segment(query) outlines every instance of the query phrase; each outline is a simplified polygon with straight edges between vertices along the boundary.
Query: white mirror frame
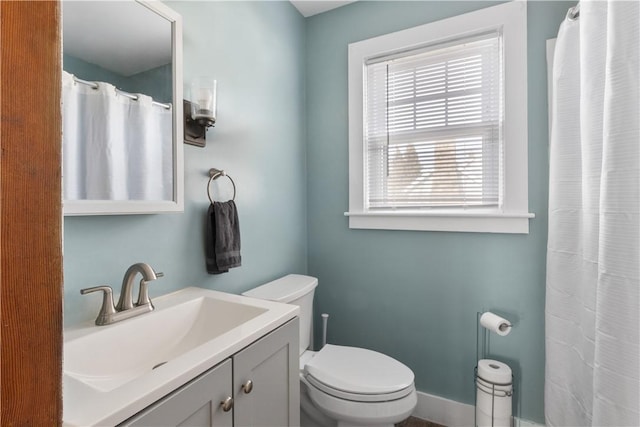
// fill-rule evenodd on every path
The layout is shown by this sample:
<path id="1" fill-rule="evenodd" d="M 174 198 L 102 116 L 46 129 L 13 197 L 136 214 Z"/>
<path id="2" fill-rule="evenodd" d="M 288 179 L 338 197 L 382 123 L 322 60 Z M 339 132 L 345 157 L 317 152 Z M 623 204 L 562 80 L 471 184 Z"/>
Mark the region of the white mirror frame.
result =
<path id="1" fill-rule="evenodd" d="M 132 200 L 63 200 L 64 216 L 111 215 L 146 214 L 184 212 L 184 165 L 183 142 L 183 73 L 182 66 L 183 62 L 182 39 L 182 17 L 177 13 L 157 0 L 134 0 L 138 3 L 148 8 L 170 22 L 172 29 L 172 63 L 173 85 L 173 169 L 174 173 L 173 186 L 174 200 L 158 201 Z"/>

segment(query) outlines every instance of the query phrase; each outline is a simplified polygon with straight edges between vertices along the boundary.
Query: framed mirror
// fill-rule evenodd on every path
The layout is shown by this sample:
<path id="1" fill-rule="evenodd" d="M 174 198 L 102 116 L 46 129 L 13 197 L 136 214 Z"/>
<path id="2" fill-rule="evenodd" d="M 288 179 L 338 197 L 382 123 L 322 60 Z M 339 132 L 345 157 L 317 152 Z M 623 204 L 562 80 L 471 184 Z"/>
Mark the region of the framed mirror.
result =
<path id="1" fill-rule="evenodd" d="M 62 1 L 63 31 L 63 194 L 65 215 L 109 215 L 181 212 L 184 208 L 183 144 L 182 139 L 183 96 L 182 91 L 182 25 L 181 16 L 159 1 L 128 0 L 124 1 L 70 1 Z"/>

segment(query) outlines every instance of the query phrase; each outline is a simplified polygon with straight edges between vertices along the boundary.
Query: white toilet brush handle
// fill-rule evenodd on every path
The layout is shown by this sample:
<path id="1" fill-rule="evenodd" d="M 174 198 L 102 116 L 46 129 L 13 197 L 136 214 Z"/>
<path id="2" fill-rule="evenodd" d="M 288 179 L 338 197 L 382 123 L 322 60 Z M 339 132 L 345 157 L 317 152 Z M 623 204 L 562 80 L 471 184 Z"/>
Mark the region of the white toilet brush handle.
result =
<path id="1" fill-rule="evenodd" d="M 321 313 L 322 321 L 322 348 L 327 342 L 327 326 L 329 314 L 323 313 L 322 315 Z"/>

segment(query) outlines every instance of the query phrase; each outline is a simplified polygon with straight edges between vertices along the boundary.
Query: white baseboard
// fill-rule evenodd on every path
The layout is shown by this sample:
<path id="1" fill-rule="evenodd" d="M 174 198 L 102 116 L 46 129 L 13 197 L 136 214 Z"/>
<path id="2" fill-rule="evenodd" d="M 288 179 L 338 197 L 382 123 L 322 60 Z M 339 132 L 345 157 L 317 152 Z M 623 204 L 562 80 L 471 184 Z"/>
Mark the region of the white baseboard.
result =
<path id="1" fill-rule="evenodd" d="M 475 406 L 458 402 L 418 391 L 418 402 L 413 414 L 415 417 L 426 420 L 449 427 L 463 427 L 474 426 Z"/>
<path id="2" fill-rule="evenodd" d="M 416 408 L 413 413 L 415 417 L 429 421 L 449 427 L 468 427 L 474 425 L 475 413 L 475 406 L 463 403 L 418 391 L 418 402 Z M 544 426 L 531 421 L 514 418 L 514 427 L 544 427 Z"/>

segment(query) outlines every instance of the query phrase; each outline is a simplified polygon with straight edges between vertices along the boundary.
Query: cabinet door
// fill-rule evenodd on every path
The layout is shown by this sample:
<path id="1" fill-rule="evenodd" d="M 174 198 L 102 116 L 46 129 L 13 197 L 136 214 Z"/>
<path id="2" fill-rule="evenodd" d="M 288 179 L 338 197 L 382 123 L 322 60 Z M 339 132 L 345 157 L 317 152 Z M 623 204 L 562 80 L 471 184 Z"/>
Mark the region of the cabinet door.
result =
<path id="1" fill-rule="evenodd" d="M 234 427 L 252 426 L 270 427 L 299 426 L 300 421 L 299 372 L 299 322 L 297 317 L 233 356 L 234 372 Z M 251 390 L 246 386 L 251 380 Z"/>
<path id="2" fill-rule="evenodd" d="M 168 426 L 201 427 L 210 426 L 231 427 L 233 422 L 233 410 L 224 411 L 221 404 L 226 398 L 231 397 L 230 385 L 232 381 L 232 364 L 230 359 L 213 368 L 142 411 L 119 426 L 154 427 Z"/>

